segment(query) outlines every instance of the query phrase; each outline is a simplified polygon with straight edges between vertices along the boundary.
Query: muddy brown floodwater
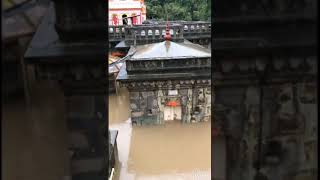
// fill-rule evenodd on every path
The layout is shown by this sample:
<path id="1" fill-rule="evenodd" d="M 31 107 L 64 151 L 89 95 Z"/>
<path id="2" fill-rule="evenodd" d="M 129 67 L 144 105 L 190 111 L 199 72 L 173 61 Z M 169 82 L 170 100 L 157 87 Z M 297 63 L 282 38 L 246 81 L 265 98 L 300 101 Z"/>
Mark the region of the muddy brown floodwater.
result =
<path id="1" fill-rule="evenodd" d="M 206 122 L 194 124 L 182 124 L 178 122 L 168 123 L 164 125 L 150 126 L 132 126 L 129 115 L 129 101 L 127 89 L 120 89 L 118 94 L 109 94 L 109 128 L 118 130 L 119 134 L 117 139 L 118 147 L 118 166 L 115 173 L 116 180 L 209 180 L 211 177 L 211 126 L 210 122 Z"/>
<path id="2" fill-rule="evenodd" d="M 12 98 L 8 103 L 3 103 L 2 112 L 2 165 L 3 179 L 10 180 L 53 180 L 64 179 L 64 177 L 70 176 L 69 158 L 68 149 L 68 135 L 66 123 L 64 116 L 64 99 L 63 94 L 60 90 L 58 84 L 51 82 L 42 82 L 38 81 L 36 87 L 32 87 L 31 99 L 31 103 L 28 107 L 23 97 Z"/>

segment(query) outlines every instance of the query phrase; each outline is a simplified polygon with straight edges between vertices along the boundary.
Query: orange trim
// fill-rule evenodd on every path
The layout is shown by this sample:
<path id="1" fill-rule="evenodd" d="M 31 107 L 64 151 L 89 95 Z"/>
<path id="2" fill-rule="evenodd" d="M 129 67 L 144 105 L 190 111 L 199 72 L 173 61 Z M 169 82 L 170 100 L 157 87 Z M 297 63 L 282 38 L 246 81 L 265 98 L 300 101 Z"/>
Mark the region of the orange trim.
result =
<path id="1" fill-rule="evenodd" d="M 124 56 L 125 54 L 121 52 L 112 52 L 111 55 L 114 56 Z"/>
<path id="2" fill-rule="evenodd" d="M 179 105 L 178 102 L 174 101 L 169 101 L 167 104 L 167 106 L 171 106 L 175 107 Z"/>
<path id="3" fill-rule="evenodd" d="M 141 10 L 141 8 L 118 8 L 116 9 L 109 9 L 109 11 L 118 11 L 131 10 Z"/>

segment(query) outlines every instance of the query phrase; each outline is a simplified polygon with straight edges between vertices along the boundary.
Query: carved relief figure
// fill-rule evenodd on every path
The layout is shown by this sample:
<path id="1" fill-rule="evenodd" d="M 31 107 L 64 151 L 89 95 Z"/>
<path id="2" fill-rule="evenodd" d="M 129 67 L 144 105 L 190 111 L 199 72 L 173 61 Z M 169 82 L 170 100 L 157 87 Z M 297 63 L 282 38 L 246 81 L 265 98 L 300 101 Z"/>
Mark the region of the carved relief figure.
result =
<path id="1" fill-rule="evenodd" d="M 203 89 L 199 89 L 198 92 L 198 99 L 199 103 L 204 103 L 205 102 L 205 98 Z"/>
<path id="2" fill-rule="evenodd" d="M 299 105 L 297 101 L 296 102 L 297 95 L 293 92 L 297 89 L 291 85 L 285 85 L 287 86 L 280 87 L 280 92 L 279 92 L 277 100 L 278 106 L 275 119 L 277 123 L 278 131 L 277 133 L 285 134 L 292 133 L 296 133 L 304 130 L 304 124 L 305 120 L 303 115 L 299 111 Z"/>

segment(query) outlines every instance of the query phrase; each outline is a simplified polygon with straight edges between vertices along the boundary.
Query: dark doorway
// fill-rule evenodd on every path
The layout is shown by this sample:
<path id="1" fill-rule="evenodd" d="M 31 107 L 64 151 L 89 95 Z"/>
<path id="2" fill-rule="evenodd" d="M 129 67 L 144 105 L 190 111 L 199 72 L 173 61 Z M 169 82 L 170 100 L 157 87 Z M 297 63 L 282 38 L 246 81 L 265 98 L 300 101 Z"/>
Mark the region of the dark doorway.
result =
<path id="1" fill-rule="evenodd" d="M 127 15 L 125 14 L 123 14 L 122 17 L 123 25 L 127 25 L 128 23 Z"/>

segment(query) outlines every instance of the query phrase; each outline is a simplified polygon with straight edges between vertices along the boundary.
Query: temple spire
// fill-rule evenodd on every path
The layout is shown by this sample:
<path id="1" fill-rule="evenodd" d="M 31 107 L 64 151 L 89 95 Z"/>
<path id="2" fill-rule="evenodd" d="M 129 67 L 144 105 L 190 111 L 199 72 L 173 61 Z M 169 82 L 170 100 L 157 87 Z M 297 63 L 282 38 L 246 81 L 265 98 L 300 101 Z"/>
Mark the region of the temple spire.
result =
<path id="1" fill-rule="evenodd" d="M 171 40 L 170 29 L 169 28 L 168 15 L 167 16 L 166 28 L 166 32 L 165 39 L 166 41 L 170 41 Z"/>

